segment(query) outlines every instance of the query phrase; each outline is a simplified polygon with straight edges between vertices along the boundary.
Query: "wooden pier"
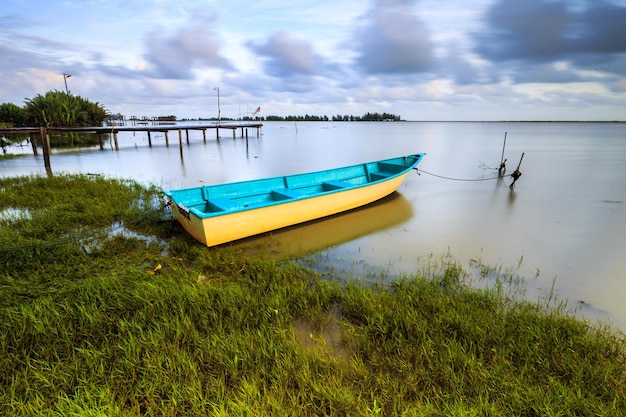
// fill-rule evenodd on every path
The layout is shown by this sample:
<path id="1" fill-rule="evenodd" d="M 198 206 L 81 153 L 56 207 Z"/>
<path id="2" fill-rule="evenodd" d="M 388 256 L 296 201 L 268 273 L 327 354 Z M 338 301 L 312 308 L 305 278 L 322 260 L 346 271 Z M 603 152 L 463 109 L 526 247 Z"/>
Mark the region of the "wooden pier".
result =
<path id="1" fill-rule="evenodd" d="M 252 129 L 256 130 L 256 136 L 260 138 L 260 130 L 263 123 L 235 123 L 206 125 L 202 124 L 196 125 L 179 125 L 174 122 L 166 124 L 135 126 L 119 126 L 83 127 L 72 128 L 58 127 L 46 127 L 0 128 L 0 136 L 2 133 L 11 134 L 27 134 L 31 135 L 31 142 L 34 154 L 37 155 L 38 151 L 32 135 L 37 135 L 41 138 L 45 167 L 49 170 L 50 164 L 49 160 L 51 151 L 49 137 L 49 132 L 84 133 L 95 133 L 98 137 L 101 149 L 103 146 L 103 141 L 99 138 L 104 134 L 110 134 L 114 140 L 115 150 L 119 150 L 118 132 L 147 132 L 149 146 L 152 147 L 152 140 L 151 133 L 155 132 L 164 133 L 166 146 L 169 146 L 169 132 L 174 131 L 178 131 L 178 136 L 181 155 L 183 151 L 183 131 L 185 131 L 186 141 L 189 145 L 189 130 L 201 130 L 203 134 L 203 140 L 205 144 L 207 139 L 206 134 L 207 130 L 215 129 L 216 133 L 216 138 L 219 142 L 220 136 L 220 130 L 231 130 L 233 139 L 236 139 L 236 132 L 241 129 L 241 137 L 248 140 L 248 129 Z"/>
<path id="2" fill-rule="evenodd" d="M 263 123 L 222 124 L 208 125 L 179 125 L 172 123 L 173 124 L 146 126 L 120 126 L 84 127 L 73 128 L 57 127 L 48 127 L 0 128 L 0 134 L 5 133 L 16 133 L 41 134 L 41 129 L 45 129 L 46 133 L 52 132 L 83 133 L 94 133 L 99 136 L 103 134 L 111 134 L 114 140 L 116 150 L 120 150 L 117 135 L 120 132 L 147 132 L 149 145 L 152 146 L 151 132 L 165 133 L 166 146 L 169 146 L 169 131 L 179 131 L 179 138 L 182 138 L 182 131 L 185 131 L 187 143 L 189 143 L 189 130 L 201 130 L 203 133 L 203 139 L 206 143 L 206 130 L 215 129 L 216 133 L 216 140 L 220 139 L 219 133 L 220 129 L 231 130 L 233 139 L 235 139 L 237 130 L 241 129 L 241 137 L 248 138 L 248 129 L 255 129 L 257 138 L 260 136 L 260 129 Z"/>

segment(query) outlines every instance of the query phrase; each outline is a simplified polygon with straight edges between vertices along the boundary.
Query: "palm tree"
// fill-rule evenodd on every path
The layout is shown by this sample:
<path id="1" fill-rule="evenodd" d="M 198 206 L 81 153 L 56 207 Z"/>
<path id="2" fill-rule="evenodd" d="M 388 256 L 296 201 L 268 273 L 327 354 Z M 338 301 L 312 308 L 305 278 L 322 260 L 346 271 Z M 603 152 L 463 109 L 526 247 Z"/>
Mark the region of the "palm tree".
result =
<path id="1" fill-rule="evenodd" d="M 39 95 L 31 99 L 25 100 L 25 115 L 27 124 L 34 126 L 61 127 L 79 127 L 100 126 L 107 116 L 105 108 L 98 103 L 93 103 L 81 97 L 56 90 L 45 93 L 45 96 Z"/>

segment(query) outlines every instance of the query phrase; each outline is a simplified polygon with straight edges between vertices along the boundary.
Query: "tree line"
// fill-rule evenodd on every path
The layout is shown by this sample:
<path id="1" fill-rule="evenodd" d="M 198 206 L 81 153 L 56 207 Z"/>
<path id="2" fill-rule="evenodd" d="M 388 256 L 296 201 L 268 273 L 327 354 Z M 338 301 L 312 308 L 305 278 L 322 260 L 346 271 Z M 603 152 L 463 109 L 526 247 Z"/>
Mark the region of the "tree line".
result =
<path id="1" fill-rule="evenodd" d="M 300 115 L 279 116 L 271 115 L 257 118 L 258 120 L 273 121 L 401 121 L 401 116 L 390 113 L 377 113 L 379 112 L 371 113 L 369 112 L 362 116 L 348 115 L 343 115 L 339 114 L 331 116 L 330 118 L 326 115 L 321 116 L 305 114 L 304 116 Z"/>

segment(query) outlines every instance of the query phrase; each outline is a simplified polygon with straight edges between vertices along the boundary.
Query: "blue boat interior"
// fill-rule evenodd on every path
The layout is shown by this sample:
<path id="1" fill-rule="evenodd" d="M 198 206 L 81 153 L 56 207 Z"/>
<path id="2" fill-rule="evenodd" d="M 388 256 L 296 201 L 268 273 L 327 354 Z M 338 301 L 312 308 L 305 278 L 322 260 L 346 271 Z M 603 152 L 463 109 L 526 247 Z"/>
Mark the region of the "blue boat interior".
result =
<path id="1" fill-rule="evenodd" d="M 234 183 L 212 185 L 168 191 L 178 205 L 180 210 L 187 216 L 191 212 L 200 217 L 275 204 L 301 199 L 363 186 L 394 177 L 415 165 L 424 154 L 403 157 L 317 172 L 300 174 Z"/>

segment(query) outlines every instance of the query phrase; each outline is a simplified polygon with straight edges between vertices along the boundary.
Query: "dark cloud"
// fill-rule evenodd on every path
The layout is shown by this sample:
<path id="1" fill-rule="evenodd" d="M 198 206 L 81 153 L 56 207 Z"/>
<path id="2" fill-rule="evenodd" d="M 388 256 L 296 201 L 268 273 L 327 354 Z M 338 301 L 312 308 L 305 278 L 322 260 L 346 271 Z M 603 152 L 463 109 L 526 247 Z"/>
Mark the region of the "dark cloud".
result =
<path id="1" fill-rule="evenodd" d="M 562 68 L 556 65 L 549 63 L 536 63 L 533 65 L 519 65 L 515 67 L 514 75 L 510 75 L 516 83 L 529 83 L 536 82 L 562 84 L 573 82 L 585 81 L 576 71 L 570 68 Z"/>
<path id="2" fill-rule="evenodd" d="M 216 20 L 212 17 L 200 13 L 195 15 L 189 26 L 178 29 L 174 34 L 169 34 L 156 30 L 151 32 L 146 36 L 145 41 L 147 52 L 145 58 L 155 67 L 153 76 L 157 78 L 186 79 L 192 78 L 192 69 L 199 67 L 214 67 L 226 69 L 231 69 L 231 64 L 219 53 L 220 41 L 215 31 L 211 28 Z"/>
<path id="3" fill-rule="evenodd" d="M 567 26 L 572 23 L 566 7 L 564 3 L 545 0 L 500 0 L 489 9 L 486 15 L 487 31 L 477 35 L 477 52 L 490 59 L 498 61 L 512 59 L 520 59 L 549 60 L 565 52 Z"/>
<path id="4" fill-rule="evenodd" d="M 398 74 L 424 72 L 430 68 L 433 60 L 433 50 L 427 29 L 415 15 L 410 2 L 399 0 L 379 0 L 370 11 L 363 16 L 364 23 L 355 33 L 354 43 L 359 55 L 357 61 L 358 65 L 368 73 L 377 74 Z"/>
<path id="5" fill-rule="evenodd" d="M 249 42 L 248 47 L 253 51 L 264 59 L 267 72 L 270 75 L 278 77 L 288 77 L 299 74 L 310 75 L 314 74 L 321 66 L 322 58 L 314 52 L 312 46 L 305 41 L 296 39 L 287 33 L 280 32 L 273 35 L 265 42 Z"/>
<path id="6" fill-rule="evenodd" d="M 577 39 L 575 39 L 576 50 L 579 52 L 590 53 L 621 53 L 626 52 L 626 7 L 621 7 L 604 2 L 601 0 L 595 0 L 589 3 L 589 8 L 581 14 L 577 16 L 579 31 Z"/>
<path id="7" fill-rule="evenodd" d="M 308 92 L 316 88 L 315 77 L 325 71 L 325 60 L 314 51 L 310 43 L 295 38 L 289 34 L 282 32 L 274 34 L 265 41 L 251 41 L 247 43 L 248 48 L 259 56 L 264 65 L 265 73 L 270 77 L 280 80 L 280 84 L 275 87 L 280 91 L 286 91 L 298 93 Z"/>
<path id="8" fill-rule="evenodd" d="M 595 56 L 599 59 L 606 59 L 606 54 L 616 54 L 626 52 L 626 8 L 611 4 L 603 0 L 586 1 L 574 8 L 571 3 L 563 0 L 499 0 L 488 11 L 485 17 L 487 27 L 486 31 L 475 36 L 476 51 L 484 57 L 494 61 L 525 60 L 544 62 L 567 59 L 574 61 L 589 60 L 589 56 Z"/>

